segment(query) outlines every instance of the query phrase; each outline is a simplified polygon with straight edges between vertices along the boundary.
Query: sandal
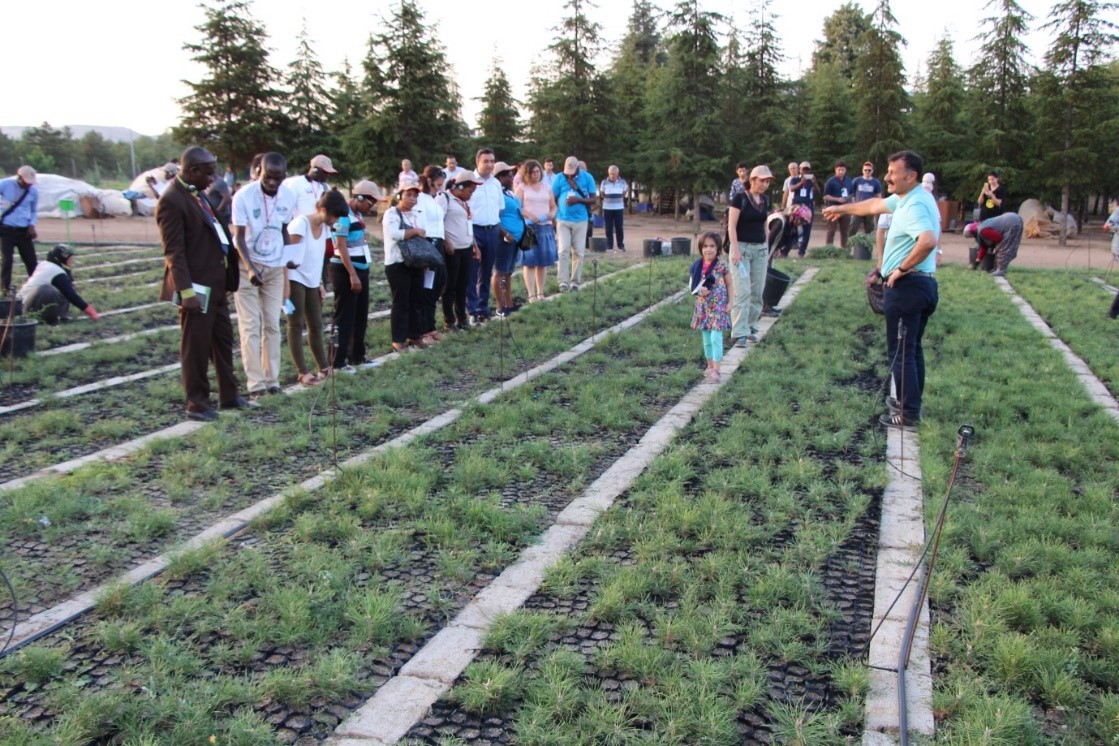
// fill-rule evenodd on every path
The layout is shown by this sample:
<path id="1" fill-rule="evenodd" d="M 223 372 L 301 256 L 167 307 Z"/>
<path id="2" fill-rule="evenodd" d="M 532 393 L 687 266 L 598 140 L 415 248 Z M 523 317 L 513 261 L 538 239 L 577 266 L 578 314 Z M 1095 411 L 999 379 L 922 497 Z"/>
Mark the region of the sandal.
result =
<path id="1" fill-rule="evenodd" d="M 317 375 L 317 378 L 320 382 L 325 380 L 333 373 L 333 368 L 329 366 L 325 368 L 320 370 Z"/>
<path id="2" fill-rule="evenodd" d="M 298 383 L 305 386 L 313 386 L 319 384 L 319 379 L 316 374 L 308 372 L 299 375 L 298 379 Z"/>
<path id="3" fill-rule="evenodd" d="M 392 352 L 399 353 L 405 353 L 408 349 L 408 344 L 402 343 L 392 342 Z"/>
<path id="4" fill-rule="evenodd" d="M 422 338 L 420 339 L 411 339 L 407 340 L 407 345 L 411 347 L 422 349 L 428 347 L 429 343 L 425 342 Z M 394 345 L 395 348 L 395 342 Z"/>
<path id="5" fill-rule="evenodd" d="M 919 425 L 919 419 L 907 417 L 901 411 L 894 413 L 887 413 L 880 416 L 879 423 L 887 427 L 896 427 L 911 432 L 917 432 Z"/>

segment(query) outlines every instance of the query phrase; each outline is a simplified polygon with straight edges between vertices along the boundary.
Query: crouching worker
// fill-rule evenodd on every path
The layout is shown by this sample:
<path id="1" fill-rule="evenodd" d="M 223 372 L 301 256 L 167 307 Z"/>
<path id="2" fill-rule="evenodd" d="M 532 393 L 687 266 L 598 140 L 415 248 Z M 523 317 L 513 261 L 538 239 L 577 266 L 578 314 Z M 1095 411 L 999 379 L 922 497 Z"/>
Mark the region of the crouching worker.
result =
<path id="1" fill-rule="evenodd" d="M 991 272 L 991 276 L 1004 277 L 1010 264 L 1017 255 L 1023 234 L 1023 220 L 1017 213 L 1005 213 L 980 222 L 974 222 L 966 225 L 962 234 L 966 237 L 974 237 L 977 242 L 976 258 L 972 265 L 972 270 L 980 265 L 986 256 L 993 253 L 995 257 L 995 269 Z"/>
<path id="2" fill-rule="evenodd" d="M 49 325 L 53 326 L 70 319 L 70 306 L 74 306 L 94 320 L 99 320 L 100 316 L 93 306 L 83 300 L 74 288 L 71 272 L 71 265 L 74 254 L 73 250 L 64 244 L 58 244 L 48 254 L 45 261 L 39 263 L 19 291 L 18 296 L 23 303 L 25 313 L 38 312 L 42 320 Z"/>

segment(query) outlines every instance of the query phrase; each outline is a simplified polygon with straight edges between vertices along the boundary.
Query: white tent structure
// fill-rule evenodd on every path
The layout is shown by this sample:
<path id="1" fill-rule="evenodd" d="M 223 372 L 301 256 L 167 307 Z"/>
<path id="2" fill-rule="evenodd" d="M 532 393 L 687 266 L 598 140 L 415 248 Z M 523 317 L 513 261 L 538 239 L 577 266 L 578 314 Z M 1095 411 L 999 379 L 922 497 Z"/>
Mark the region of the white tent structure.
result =
<path id="1" fill-rule="evenodd" d="M 39 217 L 64 217 L 59 207 L 60 200 L 68 199 L 73 202 L 74 210 L 70 217 L 84 216 L 88 217 L 127 216 L 132 214 L 131 204 L 119 190 L 103 190 L 82 181 L 54 174 L 45 174 L 41 173 L 37 175 L 36 185 L 39 197 L 37 210 Z"/>

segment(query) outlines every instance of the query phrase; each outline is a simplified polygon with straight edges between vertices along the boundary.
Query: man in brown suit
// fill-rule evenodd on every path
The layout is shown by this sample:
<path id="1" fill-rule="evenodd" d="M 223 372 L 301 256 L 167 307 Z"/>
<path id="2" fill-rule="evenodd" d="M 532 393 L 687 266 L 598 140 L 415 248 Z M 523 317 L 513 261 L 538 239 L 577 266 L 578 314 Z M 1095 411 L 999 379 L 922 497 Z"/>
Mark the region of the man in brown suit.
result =
<path id="1" fill-rule="evenodd" d="M 229 228 L 217 219 L 202 194 L 215 177 L 216 158 L 201 146 L 186 148 L 181 159 L 181 172 L 170 184 L 158 202 L 155 213 L 165 257 L 165 275 L 159 299 L 180 302 L 182 384 L 186 395 L 186 416 L 192 420 L 213 422 L 218 416 L 210 401 L 210 386 L 207 375 L 208 360 L 213 359 L 218 384 L 220 407 L 226 409 L 251 407 L 250 403 L 239 395 L 237 382 L 233 372 L 233 336 L 227 294 L 236 291 L 239 279 L 237 252 L 231 249 Z M 208 304 L 195 285 L 210 288 Z"/>

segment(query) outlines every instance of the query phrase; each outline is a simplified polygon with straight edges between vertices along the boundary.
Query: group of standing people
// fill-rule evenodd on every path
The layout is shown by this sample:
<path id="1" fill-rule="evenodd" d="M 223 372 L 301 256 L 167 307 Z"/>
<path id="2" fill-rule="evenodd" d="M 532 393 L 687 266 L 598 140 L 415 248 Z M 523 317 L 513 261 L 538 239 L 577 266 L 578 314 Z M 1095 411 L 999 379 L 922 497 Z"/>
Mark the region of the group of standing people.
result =
<path id="1" fill-rule="evenodd" d="M 299 383 L 311 387 L 337 371 L 350 371 L 366 362 L 366 335 L 373 253 L 367 240 L 367 224 L 382 202 L 383 266 L 391 297 L 390 321 L 392 352 L 425 347 L 491 318 L 491 294 L 497 318 L 516 312 L 510 283 L 519 259 L 530 304 L 544 298 L 548 267 L 559 265 L 561 291 L 579 290 L 592 209 L 599 189 L 576 157 L 566 159 L 562 174 L 552 173 L 552 162 L 529 160 L 517 166 L 498 161 L 490 148 L 477 151 L 474 171 L 459 167 L 455 158 L 448 156 L 446 168 L 430 165 L 417 174 L 406 160 L 394 190 L 385 195 L 371 180 L 358 182 L 348 199 L 327 183 L 336 170 L 327 155 L 315 155 L 306 173 L 287 177 L 287 161 L 280 153 L 265 153 L 255 158 L 250 181 L 230 196 L 215 184 L 215 157 L 202 147 L 190 147 L 182 155 L 181 168 L 162 195 L 155 211 L 167 264 L 161 298 L 180 304 L 182 376 L 188 418 L 205 421 L 217 418 L 217 409 L 254 407 L 258 397 L 279 393 L 281 318 L 286 317 L 288 345 Z M 232 371 L 230 297 L 235 306 L 248 396 L 242 396 Z M 406 262 L 402 244 L 416 238 L 431 242 L 442 260 L 418 267 Z M 334 352 L 330 355 L 324 346 L 323 305 L 329 296 L 326 279 L 334 297 Z M 212 405 L 206 371 L 211 359 L 217 368 L 218 407 Z M 623 251 L 621 218 L 611 216 L 612 233 Z M 622 185 L 615 166 L 608 181 L 612 194 Z M 614 211 L 617 194 L 609 195 L 606 210 Z M 305 334 L 311 360 L 303 353 Z"/>
<path id="2" fill-rule="evenodd" d="M 834 198 L 823 208 L 823 217 L 833 224 L 881 215 L 891 215 L 884 250 L 866 279 L 867 284 L 883 283 L 888 356 L 895 395 L 887 398 L 887 411 L 879 420 L 885 426 L 914 430 L 921 419 L 925 374 L 922 340 L 926 327 L 938 304 L 935 255 L 940 233 L 939 211 L 930 191 L 920 187 L 924 160 L 912 150 L 891 154 L 886 179 L 890 197 L 875 196 L 872 166 L 864 171 L 863 196 L 853 182 L 844 188 L 845 166 L 837 163 L 836 181 L 842 186 L 824 190 Z M 728 264 L 721 258 L 719 237 L 714 233 L 703 236 L 700 242 L 701 255 L 690 268 L 690 290 L 697 297 L 691 326 L 702 331 L 707 381 L 718 382 L 723 351 L 723 331 L 730 328 L 737 345 L 745 346 L 756 339 L 769 249 L 766 226 L 773 216 L 767 193 L 774 177 L 767 166 L 759 165 L 748 171 L 746 164 L 738 164 L 738 184 L 732 185 L 728 217 Z M 809 163 L 789 163 L 790 176 L 785 183 L 782 207 L 808 206 L 816 188 Z"/>

